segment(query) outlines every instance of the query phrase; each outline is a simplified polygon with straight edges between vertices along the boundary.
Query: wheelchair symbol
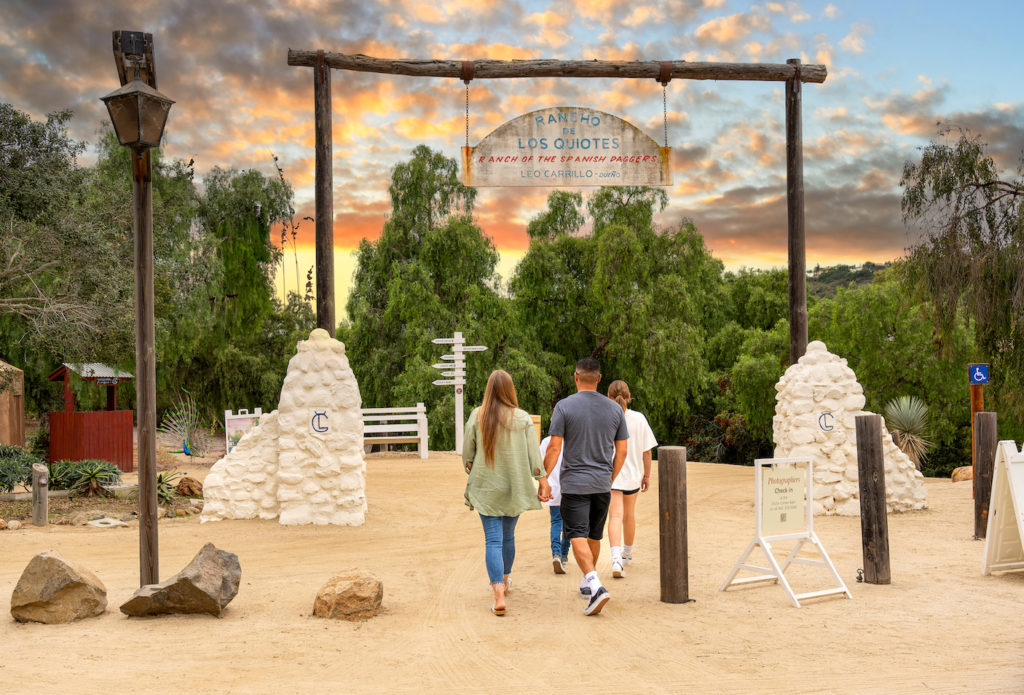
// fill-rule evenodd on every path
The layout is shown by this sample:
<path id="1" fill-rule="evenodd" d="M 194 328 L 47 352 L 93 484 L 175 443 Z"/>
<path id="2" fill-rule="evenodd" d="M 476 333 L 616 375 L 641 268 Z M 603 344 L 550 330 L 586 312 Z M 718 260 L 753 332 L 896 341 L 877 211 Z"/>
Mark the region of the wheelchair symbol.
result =
<path id="1" fill-rule="evenodd" d="M 830 431 L 834 430 L 834 415 L 830 412 L 825 412 L 818 417 L 819 427 L 824 431 Z"/>
<path id="2" fill-rule="evenodd" d="M 321 420 L 326 420 L 328 417 L 325 411 L 319 412 L 314 410 L 314 414 L 312 418 L 311 423 L 314 432 L 321 433 L 327 432 L 328 428 L 326 424 L 323 424 Z"/>
<path id="3" fill-rule="evenodd" d="M 983 382 L 986 380 L 986 376 L 982 370 L 978 367 L 976 367 L 974 372 L 972 376 L 973 381 L 978 382 Z"/>

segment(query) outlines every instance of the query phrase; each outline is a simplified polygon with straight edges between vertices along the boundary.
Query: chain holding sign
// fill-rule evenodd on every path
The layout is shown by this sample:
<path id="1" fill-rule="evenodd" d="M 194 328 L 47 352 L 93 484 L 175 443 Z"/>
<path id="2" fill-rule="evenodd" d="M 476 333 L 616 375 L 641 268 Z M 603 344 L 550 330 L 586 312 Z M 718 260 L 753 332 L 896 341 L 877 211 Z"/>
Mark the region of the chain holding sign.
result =
<path id="1" fill-rule="evenodd" d="M 787 459 L 759 459 L 755 461 L 755 535 L 719 590 L 724 591 L 732 586 L 768 581 L 772 581 L 781 585 L 795 607 L 799 608 L 801 600 L 840 594 L 853 598 L 813 530 L 813 465 L 810 459 L 791 458 Z M 784 574 L 793 563 L 827 568 L 837 586 L 827 589 L 796 594 Z M 773 543 L 796 541 L 796 545 L 780 563 L 774 554 Z M 768 561 L 769 567 L 748 564 L 748 558 L 756 547 L 761 547 Z M 809 544 L 816 550 L 821 559 L 799 556 L 804 544 Z M 754 576 L 736 579 L 741 570 L 759 572 Z"/>

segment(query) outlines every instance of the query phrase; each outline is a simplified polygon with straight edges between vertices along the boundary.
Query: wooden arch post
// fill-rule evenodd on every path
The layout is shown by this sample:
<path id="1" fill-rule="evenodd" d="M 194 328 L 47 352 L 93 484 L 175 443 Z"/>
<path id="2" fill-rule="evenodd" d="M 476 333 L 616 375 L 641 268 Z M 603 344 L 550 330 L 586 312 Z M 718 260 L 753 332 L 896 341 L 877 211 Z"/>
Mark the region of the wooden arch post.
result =
<path id="1" fill-rule="evenodd" d="M 678 61 L 645 61 L 557 60 L 473 60 L 473 80 L 540 77 L 653 79 L 660 82 L 676 79 L 785 82 L 786 86 L 787 194 L 789 290 L 790 358 L 793 364 L 805 353 L 808 339 L 806 299 L 806 271 L 802 150 L 801 93 L 803 83 L 823 83 L 827 75 L 827 66 L 814 64 L 803 65 L 799 59 L 790 59 L 784 64 L 758 63 L 721 63 Z M 443 77 L 464 80 L 464 61 L 427 59 L 383 59 L 363 55 L 289 49 L 287 64 L 315 68 L 316 171 L 317 325 L 334 333 L 333 221 L 331 143 L 330 69 L 421 77 Z"/>

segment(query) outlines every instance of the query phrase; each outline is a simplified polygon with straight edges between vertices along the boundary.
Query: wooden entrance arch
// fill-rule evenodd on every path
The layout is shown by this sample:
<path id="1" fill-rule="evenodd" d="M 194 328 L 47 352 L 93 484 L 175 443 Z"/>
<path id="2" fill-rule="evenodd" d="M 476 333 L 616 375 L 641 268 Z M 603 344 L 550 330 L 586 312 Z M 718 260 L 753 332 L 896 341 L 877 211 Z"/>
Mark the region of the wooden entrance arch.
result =
<path id="1" fill-rule="evenodd" d="M 335 328 L 333 242 L 332 118 L 330 69 L 425 77 L 446 77 L 464 80 L 545 77 L 654 79 L 664 84 L 673 79 L 752 81 L 780 81 L 785 82 L 790 359 L 793 364 L 805 353 L 808 339 L 806 300 L 806 274 L 801 102 L 803 82 L 823 83 L 827 76 L 826 65 L 803 65 L 799 59 L 790 59 L 784 64 L 752 63 L 720 63 L 677 61 L 617 61 L 511 60 L 450 61 L 429 59 L 381 59 L 358 54 L 327 53 L 322 50 L 289 50 L 288 54 L 288 65 L 314 68 L 315 134 L 315 204 L 317 325 L 333 335 Z"/>

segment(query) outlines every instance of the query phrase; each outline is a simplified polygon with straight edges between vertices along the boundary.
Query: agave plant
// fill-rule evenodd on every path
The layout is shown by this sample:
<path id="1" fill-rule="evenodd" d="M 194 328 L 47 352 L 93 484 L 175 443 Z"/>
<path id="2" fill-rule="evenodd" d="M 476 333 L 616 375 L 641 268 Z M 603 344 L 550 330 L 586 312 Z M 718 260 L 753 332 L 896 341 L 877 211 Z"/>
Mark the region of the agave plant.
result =
<path id="1" fill-rule="evenodd" d="M 101 460 L 87 460 L 79 462 L 74 466 L 73 474 L 78 478 L 71 487 L 71 491 L 87 496 L 113 497 L 113 492 L 108 488 L 120 482 L 120 471 L 112 463 Z"/>
<path id="2" fill-rule="evenodd" d="M 884 407 L 886 425 L 899 449 L 904 452 L 919 470 L 927 452 L 934 445 L 924 437 L 927 430 L 928 412 L 926 404 L 915 396 L 901 396 L 888 402 Z"/>
<path id="3" fill-rule="evenodd" d="M 166 504 L 172 502 L 176 493 L 176 482 L 183 474 L 180 472 L 175 471 L 173 472 L 163 472 L 158 474 L 156 482 L 157 494 L 159 502 Z"/>
<path id="4" fill-rule="evenodd" d="M 202 455 L 206 448 L 206 440 L 201 430 L 199 411 L 194 398 L 186 389 L 182 388 L 183 395 L 179 395 L 177 403 L 165 413 L 162 423 L 158 426 L 158 431 L 171 437 L 173 441 L 182 443 L 182 449 L 174 453 L 184 453 L 191 456 Z"/>

